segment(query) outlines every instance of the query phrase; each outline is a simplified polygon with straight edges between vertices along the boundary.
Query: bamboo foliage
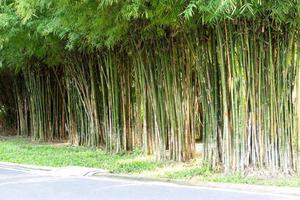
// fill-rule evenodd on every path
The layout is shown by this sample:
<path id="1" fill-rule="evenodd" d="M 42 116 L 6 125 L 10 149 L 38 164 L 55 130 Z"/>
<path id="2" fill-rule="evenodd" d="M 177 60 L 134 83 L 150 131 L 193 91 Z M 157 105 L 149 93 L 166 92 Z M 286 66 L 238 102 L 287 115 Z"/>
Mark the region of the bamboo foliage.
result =
<path id="1" fill-rule="evenodd" d="M 257 168 L 266 167 L 285 171 L 297 170 L 299 147 L 299 57 L 299 32 L 288 25 L 282 25 L 270 20 L 253 21 L 241 20 L 239 21 L 225 21 L 212 27 L 202 26 L 189 33 L 171 33 L 167 38 L 137 42 L 132 39 L 126 48 L 100 49 L 89 51 L 69 53 L 61 73 L 57 75 L 56 70 L 36 71 L 30 69 L 24 72 L 25 88 L 20 87 L 17 93 L 19 130 L 30 133 L 35 139 L 50 140 L 57 138 L 67 138 L 74 144 L 105 148 L 108 152 L 118 153 L 139 148 L 148 154 L 154 154 L 159 160 L 169 160 L 186 161 L 195 157 L 195 140 L 201 137 L 204 144 L 204 153 L 203 160 L 213 167 L 222 166 L 225 171 L 242 171 L 249 167 Z"/>

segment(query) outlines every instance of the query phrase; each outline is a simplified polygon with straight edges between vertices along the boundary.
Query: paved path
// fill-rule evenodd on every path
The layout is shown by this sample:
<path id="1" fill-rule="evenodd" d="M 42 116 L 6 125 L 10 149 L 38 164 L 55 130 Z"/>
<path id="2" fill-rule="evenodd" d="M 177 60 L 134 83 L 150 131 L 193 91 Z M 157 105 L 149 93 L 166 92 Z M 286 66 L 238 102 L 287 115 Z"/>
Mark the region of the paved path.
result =
<path id="1" fill-rule="evenodd" d="M 0 164 L 0 200 L 170 200 L 242 200 L 283 200 L 300 199 L 300 198 L 277 195 L 257 193 L 253 193 L 245 191 L 235 191 L 185 186 L 173 184 L 154 182 L 146 182 L 108 178 L 90 177 L 75 175 L 54 175 L 45 171 L 38 171 L 7 167 Z"/>

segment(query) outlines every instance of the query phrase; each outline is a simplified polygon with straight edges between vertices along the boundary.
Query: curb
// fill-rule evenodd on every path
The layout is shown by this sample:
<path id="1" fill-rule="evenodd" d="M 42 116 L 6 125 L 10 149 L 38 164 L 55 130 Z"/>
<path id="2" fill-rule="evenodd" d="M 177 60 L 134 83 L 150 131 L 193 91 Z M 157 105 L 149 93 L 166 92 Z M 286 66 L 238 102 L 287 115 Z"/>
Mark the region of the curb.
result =
<path id="1" fill-rule="evenodd" d="M 108 171 L 100 169 L 83 167 L 76 166 L 56 167 L 52 167 L 40 166 L 21 164 L 4 162 L 0 162 L 0 168 L 7 168 L 15 170 L 19 170 L 21 171 L 34 173 L 46 175 L 57 176 L 84 176 L 89 177 L 87 176 L 92 176 L 97 173 L 108 173 Z"/>
<path id="2" fill-rule="evenodd" d="M 218 189 L 234 191 L 243 191 L 251 193 L 266 193 L 287 196 L 294 197 L 298 197 L 300 200 L 300 188 L 273 186 L 262 185 L 244 184 L 221 183 L 209 182 L 204 182 L 186 181 L 176 180 L 161 178 L 154 178 L 132 175 L 126 175 L 107 173 L 96 173 L 92 176 L 98 178 L 110 178 L 126 180 L 138 181 L 149 182 L 147 183 L 156 182 L 174 184 L 180 186 L 194 187 L 198 187 L 214 189 Z"/>
<path id="3" fill-rule="evenodd" d="M 34 165 L 22 164 L 6 162 L 0 162 L 0 167 L 8 167 L 13 169 L 17 169 L 27 171 L 32 170 L 49 171 L 57 169 L 58 168 L 53 167 L 39 166 Z"/>

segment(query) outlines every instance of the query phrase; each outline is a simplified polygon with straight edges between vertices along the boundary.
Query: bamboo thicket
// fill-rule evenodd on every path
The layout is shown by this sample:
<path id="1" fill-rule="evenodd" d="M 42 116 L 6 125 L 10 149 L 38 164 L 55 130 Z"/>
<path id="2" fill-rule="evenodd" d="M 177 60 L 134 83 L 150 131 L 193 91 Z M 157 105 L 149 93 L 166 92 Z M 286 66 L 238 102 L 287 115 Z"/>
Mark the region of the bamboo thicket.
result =
<path id="1" fill-rule="evenodd" d="M 109 152 L 115 153 L 133 150 L 139 148 L 149 154 L 155 154 L 157 159 L 168 160 L 186 161 L 195 157 L 195 141 L 201 139 L 204 144 L 203 160 L 213 167 L 222 166 L 225 171 L 242 171 L 247 167 L 280 169 L 286 172 L 299 168 L 298 160 L 299 150 L 299 77 L 300 55 L 299 30 L 287 24 L 280 24 L 271 20 L 244 20 L 226 20 L 215 25 L 199 27 L 187 32 L 171 32 L 163 38 L 139 40 L 130 40 L 125 47 L 105 48 L 68 52 L 62 67 L 48 67 L 43 70 L 29 68 L 23 71 L 23 79 L 25 86 L 19 84 L 17 92 L 19 132 L 41 140 L 67 139 L 74 144 L 105 148 Z"/>

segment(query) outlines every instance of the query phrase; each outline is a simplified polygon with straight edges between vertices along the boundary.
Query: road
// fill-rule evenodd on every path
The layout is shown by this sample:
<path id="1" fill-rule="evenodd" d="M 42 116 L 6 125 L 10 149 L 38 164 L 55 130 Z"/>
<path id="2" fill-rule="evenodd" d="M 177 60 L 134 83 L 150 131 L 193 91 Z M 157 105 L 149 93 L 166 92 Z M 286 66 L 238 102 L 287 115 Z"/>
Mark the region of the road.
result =
<path id="1" fill-rule="evenodd" d="M 55 175 L 47 173 L 9 167 L 0 165 L 0 200 L 203 200 L 277 200 L 299 199 L 296 197 L 290 197 L 271 194 L 253 193 L 245 191 L 238 191 L 197 187 L 185 186 L 168 183 L 151 182 L 147 182 L 100 177 L 72 176 Z"/>

